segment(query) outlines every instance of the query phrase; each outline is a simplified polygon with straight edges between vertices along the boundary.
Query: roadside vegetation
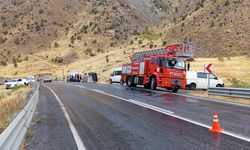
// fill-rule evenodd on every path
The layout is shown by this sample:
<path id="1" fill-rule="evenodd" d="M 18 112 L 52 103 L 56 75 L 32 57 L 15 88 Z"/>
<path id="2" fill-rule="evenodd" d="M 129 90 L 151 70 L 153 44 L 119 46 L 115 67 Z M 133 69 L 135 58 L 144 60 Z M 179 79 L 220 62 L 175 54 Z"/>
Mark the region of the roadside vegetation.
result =
<path id="1" fill-rule="evenodd" d="M 157 40 L 162 37 L 162 33 L 158 33 L 153 31 L 145 30 L 146 31 L 142 32 L 142 37 L 150 41 L 154 41 Z"/>
<path id="2" fill-rule="evenodd" d="M 225 82 L 225 86 L 227 87 L 244 88 L 250 88 L 250 65 L 248 65 L 250 62 L 250 58 L 242 56 L 243 57 L 234 57 L 226 58 L 222 57 L 218 58 L 195 58 L 195 61 L 191 62 L 191 70 L 202 71 L 204 70 L 204 64 L 213 63 L 214 65 L 212 69 L 217 76 Z"/>
<path id="3" fill-rule="evenodd" d="M 14 114 L 19 112 L 23 109 L 27 95 L 27 94 L 31 92 L 31 88 L 28 86 L 22 86 L 16 87 L 10 90 L 6 90 L 4 86 L 2 84 L 0 87 L 0 133 L 3 132 L 6 127 L 10 124 L 13 119 Z"/>

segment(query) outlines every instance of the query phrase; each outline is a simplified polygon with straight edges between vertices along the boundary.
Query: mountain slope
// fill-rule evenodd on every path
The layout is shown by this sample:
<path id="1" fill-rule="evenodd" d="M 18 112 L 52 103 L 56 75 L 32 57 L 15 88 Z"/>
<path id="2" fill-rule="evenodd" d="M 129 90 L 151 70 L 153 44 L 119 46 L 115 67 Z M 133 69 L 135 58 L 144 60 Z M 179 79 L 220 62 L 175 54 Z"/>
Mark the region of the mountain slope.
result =
<path id="1" fill-rule="evenodd" d="M 109 65 L 108 68 L 112 68 L 115 64 L 110 63 L 113 61 L 107 61 L 113 53 L 120 58 L 119 62 L 123 61 L 132 51 L 140 49 L 147 49 L 155 47 L 161 47 L 166 44 L 185 41 L 193 43 L 195 50 L 195 57 L 212 57 L 249 55 L 250 47 L 250 23 L 250 1 L 246 0 L 142 0 L 88 0 L 84 1 L 78 0 L 12 0 L 10 1 L 0 0 L 0 70 L 6 70 L 0 76 L 17 76 L 29 71 L 29 67 L 23 64 L 41 64 L 36 66 L 32 73 L 38 74 L 42 71 L 45 73 L 54 73 L 63 68 L 67 70 L 80 68 L 82 60 L 102 59 Z M 96 66 L 95 62 L 91 61 L 88 65 Z M 106 64 L 103 64 L 101 68 L 107 68 Z"/>

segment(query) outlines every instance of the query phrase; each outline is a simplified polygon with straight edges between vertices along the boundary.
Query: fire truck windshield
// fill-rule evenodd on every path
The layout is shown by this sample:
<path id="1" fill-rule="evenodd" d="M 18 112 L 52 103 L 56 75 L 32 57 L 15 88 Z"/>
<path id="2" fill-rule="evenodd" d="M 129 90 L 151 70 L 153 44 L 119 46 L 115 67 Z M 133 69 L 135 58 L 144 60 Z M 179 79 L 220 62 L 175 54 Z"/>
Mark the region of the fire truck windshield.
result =
<path id="1" fill-rule="evenodd" d="M 168 58 L 167 58 L 165 62 L 166 63 L 166 67 L 172 69 L 186 70 L 186 66 L 185 61 L 181 59 L 171 58 L 172 59 Z"/>

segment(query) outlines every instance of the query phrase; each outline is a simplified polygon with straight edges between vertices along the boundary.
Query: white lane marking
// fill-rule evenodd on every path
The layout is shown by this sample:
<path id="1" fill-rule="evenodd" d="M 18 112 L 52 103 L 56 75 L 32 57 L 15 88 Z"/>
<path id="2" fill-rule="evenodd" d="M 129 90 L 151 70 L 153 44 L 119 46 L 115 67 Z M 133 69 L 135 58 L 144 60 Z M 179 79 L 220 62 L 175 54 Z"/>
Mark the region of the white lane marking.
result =
<path id="1" fill-rule="evenodd" d="M 165 93 L 169 93 L 173 95 L 181 96 L 195 99 L 200 100 L 205 100 L 215 102 L 226 104 L 235 105 L 237 106 L 250 107 L 250 105 L 246 104 L 242 104 L 234 102 L 225 101 L 216 99 L 209 98 L 197 96 L 186 95 L 184 94 L 174 93 L 167 91 L 161 91 L 153 90 L 145 89 L 141 89 L 143 90 L 153 92 L 167 94 Z"/>
<path id="2" fill-rule="evenodd" d="M 70 118 L 63 104 L 60 99 L 57 95 L 52 89 L 47 86 L 43 85 L 46 87 L 52 92 L 59 104 L 61 108 L 61 110 L 62 110 L 67 121 L 73 135 L 73 137 L 76 143 L 78 150 L 86 150 L 86 147 L 85 147 L 83 142 L 80 137 L 77 131 Z"/>
<path id="3" fill-rule="evenodd" d="M 222 133 L 223 133 L 230 136 L 243 140 L 248 141 L 246 142 L 250 142 L 250 138 L 240 135 L 227 131 L 222 131 Z"/>
<path id="4" fill-rule="evenodd" d="M 133 103 L 140 106 L 153 110 L 167 115 L 174 114 L 174 112 L 169 111 L 155 106 L 151 105 L 141 102 L 131 99 L 128 100 L 130 101 L 125 100 L 128 102 Z M 112 96 L 111 94 L 110 96 Z"/>
<path id="5" fill-rule="evenodd" d="M 211 126 L 198 122 L 188 119 L 175 115 L 174 112 L 168 111 L 161 108 L 144 103 L 134 100 L 130 99 L 130 100 L 120 97 L 110 94 L 106 93 L 106 92 L 89 88 L 83 87 L 85 86 L 73 85 L 74 86 L 75 86 L 89 90 L 93 91 L 110 96 L 128 102 L 144 107 L 148 108 L 152 110 L 154 110 L 161 113 L 171 116 L 184 121 L 200 126 L 206 128 L 210 129 L 211 127 Z M 245 141 L 250 142 L 250 138 L 240 135 L 227 131 L 225 131 L 221 132 L 232 137 L 240 139 Z"/>
<path id="6" fill-rule="evenodd" d="M 231 102 L 227 101 L 217 100 L 209 98 L 195 96 L 180 94 L 176 93 L 172 93 L 173 95 L 182 96 L 190 98 L 199 99 L 210 101 L 221 103 L 233 105 L 246 107 L 250 107 L 250 105 L 237 103 L 235 102 Z"/>
<path id="7" fill-rule="evenodd" d="M 112 97 L 117 98 L 124 101 L 138 105 L 152 110 L 165 114 L 170 115 L 168 114 L 172 114 L 175 112 L 168 111 L 158 107 L 151 105 L 141 102 L 130 99 L 129 100 L 124 98 L 120 97 L 110 94 L 107 93 L 103 91 L 94 89 L 91 89 L 84 87 L 76 85 L 75 86 L 89 90 L 96 92 Z"/>
<path id="8" fill-rule="evenodd" d="M 105 92 L 100 90 L 94 89 L 93 90 L 93 91 L 101 93 L 105 93 Z"/>

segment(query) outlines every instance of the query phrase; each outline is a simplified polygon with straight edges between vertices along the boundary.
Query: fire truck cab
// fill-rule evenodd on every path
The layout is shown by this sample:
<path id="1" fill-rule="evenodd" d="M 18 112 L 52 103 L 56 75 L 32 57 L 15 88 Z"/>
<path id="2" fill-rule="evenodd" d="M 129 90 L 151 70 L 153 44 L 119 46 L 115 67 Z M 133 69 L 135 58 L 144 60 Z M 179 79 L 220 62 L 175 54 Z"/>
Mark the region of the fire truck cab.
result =
<path id="1" fill-rule="evenodd" d="M 169 52 L 169 49 L 159 49 L 157 53 L 157 50 L 149 51 L 142 53 L 138 55 L 139 59 L 135 59 L 130 63 L 124 64 L 122 67 L 122 73 L 121 82 L 126 84 L 131 87 L 134 87 L 138 85 L 144 85 L 144 88 L 155 90 L 158 87 L 166 88 L 169 90 L 173 90 L 171 91 L 176 92 L 181 88 L 185 89 L 186 87 L 186 63 L 185 59 L 182 58 L 177 56 L 172 53 Z M 136 58 L 136 55 L 132 56 Z"/>

